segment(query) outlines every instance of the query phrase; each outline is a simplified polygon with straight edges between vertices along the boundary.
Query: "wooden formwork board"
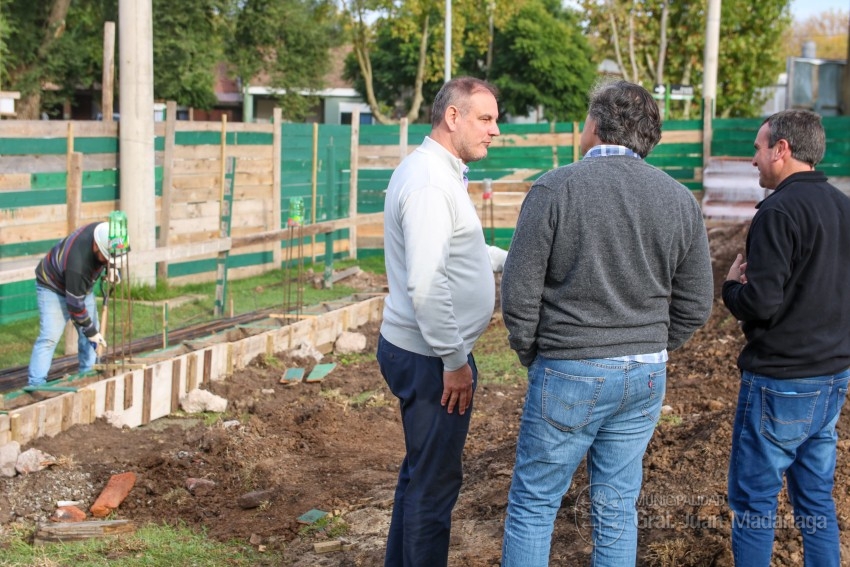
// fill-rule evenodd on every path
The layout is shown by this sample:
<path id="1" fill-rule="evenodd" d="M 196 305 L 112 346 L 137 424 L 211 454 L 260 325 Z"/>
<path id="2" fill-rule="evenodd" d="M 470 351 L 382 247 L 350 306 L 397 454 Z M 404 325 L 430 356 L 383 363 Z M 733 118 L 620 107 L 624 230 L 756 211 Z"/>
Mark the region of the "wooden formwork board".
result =
<path id="1" fill-rule="evenodd" d="M 70 392 L 62 395 L 11 411 L 5 416 L 8 420 L 0 420 L 0 440 L 15 441 L 24 445 L 42 436 L 53 436 L 77 424 L 88 424 L 93 422 L 95 418 L 95 393 L 87 387 L 76 392 Z"/>
<path id="2" fill-rule="evenodd" d="M 0 414 L 0 446 L 4 445 L 8 443 L 12 440 L 11 435 L 11 431 L 10 418 L 8 414 Z"/>
<path id="3" fill-rule="evenodd" d="M 179 408 L 179 399 L 194 389 L 208 387 L 210 382 L 224 380 L 234 372 L 246 367 L 257 356 L 294 349 L 307 342 L 320 349 L 329 350 L 340 333 L 381 318 L 384 296 L 378 295 L 333 311 L 313 316 L 286 326 L 258 332 L 249 336 L 239 333 L 234 341 L 208 345 L 198 350 L 168 359 L 152 361 L 149 365 L 89 384 L 75 392 L 70 392 L 0 415 L 0 445 L 13 441 L 24 445 L 44 436 L 53 436 L 74 425 L 91 423 L 97 418 L 109 417 L 112 423 L 126 427 L 136 427 L 173 413 Z"/>

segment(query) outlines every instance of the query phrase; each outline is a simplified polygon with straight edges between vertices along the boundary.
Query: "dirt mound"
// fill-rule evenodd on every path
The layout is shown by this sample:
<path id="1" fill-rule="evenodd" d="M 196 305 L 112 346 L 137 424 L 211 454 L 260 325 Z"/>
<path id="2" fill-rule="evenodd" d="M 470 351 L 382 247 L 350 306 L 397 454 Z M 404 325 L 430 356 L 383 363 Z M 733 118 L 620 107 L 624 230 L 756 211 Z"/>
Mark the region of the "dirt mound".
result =
<path id="1" fill-rule="evenodd" d="M 134 471 L 139 482 L 115 515 L 141 522 L 179 522 L 206 529 L 209 536 L 224 541 L 236 538 L 282 552 L 289 566 L 381 565 L 395 482 L 404 448 L 396 401 L 387 390 L 374 359 L 378 325 L 360 329 L 369 339 L 366 355 L 327 356 L 322 362 L 337 362 L 337 367 L 321 382 L 286 386 L 278 383 L 286 368 L 305 364 L 282 355 L 261 360 L 211 389 L 231 402 L 226 417 L 209 425 L 196 418 L 166 418 L 135 430 L 119 430 L 102 422 L 76 427 L 53 438 L 36 440 L 32 445 L 61 459 L 62 464 L 36 474 L 0 480 L 0 523 L 43 520 L 53 512 L 56 500 L 80 500 L 87 510 L 112 473 Z M 743 343 L 740 329 L 718 299 L 709 322 L 686 346 L 670 355 L 666 401 L 674 411 L 663 418 L 647 452 L 644 465 L 645 480 L 640 502 L 640 566 L 730 566 L 730 511 L 726 502 L 726 473 L 738 379 L 735 358 Z M 450 565 L 480 567 L 498 565 L 504 516 L 525 384 L 488 380 L 484 376 L 476 394 L 474 414 L 465 456 L 465 483 L 455 510 Z M 581 466 L 559 513 L 553 538 L 553 565 L 579 565 L 588 563 L 587 519 L 581 494 L 588 481 Z M 709 227 L 717 291 L 735 254 L 743 251 L 746 223 Z M 334 514 L 349 528 L 344 537 L 351 549 L 324 555 L 313 554 L 313 543 L 335 536 L 334 523 L 320 531 L 298 522 L 298 517 L 314 508 Z M 774 565 L 799 565 L 802 561 L 800 537 L 795 528 L 778 529 Z M 845 441 L 840 443 L 836 486 L 847 487 L 850 467 Z M 850 515 L 850 493 L 841 487 L 836 494 L 840 522 Z M 494 317 L 487 340 L 508 343 L 500 318 Z M 261 490 L 259 506 L 247 509 L 240 505 L 240 497 Z M 212 480 L 216 484 L 187 489 L 189 478 Z M 846 415 L 839 424 L 840 436 L 845 438 L 848 424 Z M 791 510 L 783 503 L 779 513 L 788 521 Z"/>

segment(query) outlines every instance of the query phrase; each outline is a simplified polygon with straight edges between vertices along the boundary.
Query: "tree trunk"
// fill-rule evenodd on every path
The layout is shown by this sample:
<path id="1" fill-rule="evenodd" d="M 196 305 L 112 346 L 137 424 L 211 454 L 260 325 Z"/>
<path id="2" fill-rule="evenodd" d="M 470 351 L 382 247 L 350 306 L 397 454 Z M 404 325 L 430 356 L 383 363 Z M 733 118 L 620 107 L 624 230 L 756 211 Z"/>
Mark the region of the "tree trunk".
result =
<path id="1" fill-rule="evenodd" d="M 427 14 L 423 23 L 422 38 L 419 51 L 419 62 L 418 62 L 414 88 L 414 95 L 411 107 L 407 115 L 408 122 L 415 122 L 418 117 L 420 108 L 423 101 L 423 96 L 422 91 L 424 79 L 425 68 L 427 60 L 427 52 L 429 33 L 429 17 Z"/>
<path id="2" fill-rule="evenodd" d="M 632 70 L 632 75 L 631 82 L 635 83 L 639 83 L 639 77 L 638 64 L 635 51 L 635 40 L 634 17 L 631 11 L 628 16 L 629 32 L 629 53 Z"/>
<path id="3" fill-rule="evenodd" d="M 659 49 L 655 75 L 658 84 L 664 84 L 664 70 L 667 46 L 667 28 L 669 16 L 669 10 L 668 1 L 664 0 L 662 3 L 662 8 L 660 28 Z"/>
<path id="4" fill-rule="evenodd" d="M 619 37 L 617 25 L 614 13 L 613 12 L 613 3 L 609 1 L 608 6 L 609 11 L 608 12 L 611 28 L 612 38 L 614 46 L 615 54 L 618 66 L 623 77 L 628 77 L 628 73 L 623 62 L 621 50 L 619 43 Z"/>
<path id="5" fill-rule="evenodd" d="M 21 97 L 16 106 L 16 118 L 22 120 L 36 120 L 40 118 L 41 92 L 37 91 L 35 92 L 26 94 L 22 93 Z"/>
<path id="6" fill-rule="evenodd" d="M 352 23 L 355 29 L 353 36 L 353 47 L 365 85 L 367 102 L 376 121 L 381 124 L 390 124 L 397 123 L 392 118 L 382 113 L 374 92 L 373 75 L 368 44 L 367 31 L 368 25 L 363 22 L 362 12 L 357 12 L 357 20 Z"/>
<path id="7" fill-rule="evenodd" d="M 688 60 L 685 66 L 682 79 L 682 84 L 686 85 L 690 85 L 691 73 L 693 66 L 692 60 Z M 686 101 L 684 112 L 683 119 L 687 120 L 690 119 L 690 114 L 692 103 L 692 101 Z"/>

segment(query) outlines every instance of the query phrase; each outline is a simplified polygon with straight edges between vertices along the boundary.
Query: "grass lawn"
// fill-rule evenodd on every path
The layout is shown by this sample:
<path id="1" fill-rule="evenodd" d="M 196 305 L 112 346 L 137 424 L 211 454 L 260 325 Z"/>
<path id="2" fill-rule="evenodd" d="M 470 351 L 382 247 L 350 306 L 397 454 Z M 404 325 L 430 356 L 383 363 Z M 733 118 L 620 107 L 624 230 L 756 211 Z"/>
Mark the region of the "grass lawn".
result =
<path id="1" fill-rule="evenodd" d="M 147 286 L 134 287 L 128 291 L 133 298 L 131 339 L 162 335 L 165 318 L 169 330 L 180 328 L 214 320 L 214 304 L 216 283 L 212 282 L 174 286 L 159 284 L 155 287 Z M 246 279 L 228 281 L 226 291 L 227 295 L 225 312 L 229 315 L 231 301 L 235 315 L 277 306 L 283 308 L 286 303 L 285 293 L 289 291 L 289 306 L 294 308 L 297 298 L 295 284 L 285 285 L 283 270 L 275 270 Z M 28 365 L 33 344 L 38 334 L 38 316 L 0 326 L 0 369 Z M 317 289 L 308 283 L 303 286 L 303 305 L 311 305 L 351 295 L 357 290 L 344 286 L 344 280 L 330 289 Z M 334 261 L 334 269 L 339 270 L 356 265 L 365 271 L 384 274 L 383 256 L 371 256 L 363 259 Z M 161 304 L 148 305 L 143 301 L 156 302 L 192 295 L 203 297 L 168 309 L 166 318 Z M 109 311 L 123 313 L 126 309 L 121 302 L 110 300 Z M 308 265 L 303 268 L 305 272 L 312 268 L 314 274 L 323 274 L 324 264 Z M 64 356 L 64 341 L 60 341 L 56 356 Z M 98 296 L 98 313 L 102 313 L 102 300 Z M 106 339 L 110 340 L 111 334 L 107 328 Z"/>

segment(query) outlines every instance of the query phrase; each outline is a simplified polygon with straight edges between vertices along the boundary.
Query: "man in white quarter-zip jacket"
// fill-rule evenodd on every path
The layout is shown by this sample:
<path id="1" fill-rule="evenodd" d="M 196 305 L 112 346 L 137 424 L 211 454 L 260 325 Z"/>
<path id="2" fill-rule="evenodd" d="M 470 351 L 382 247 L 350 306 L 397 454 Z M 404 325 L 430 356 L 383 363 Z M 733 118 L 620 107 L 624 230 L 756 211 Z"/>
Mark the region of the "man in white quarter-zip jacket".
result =
<path id="1" fill-rule="evenodd" d="M 469 427 L 477 372 L 471 350 L 491 319 L 495 301 L 494 271 L 501 271 L 507 251 L 486 244 L 478 215 L 467 193 L 467 163 L 485 158 L 492 139 L 499 134 L 495 87 L 475 78 L 459 77 L 443 85 L 432 106 L 432 129 L 429 137 L 397 167 L 388 185 L 384 213 L 384 243 L 389 292 L 385 304 L 377 354 L 381 371 L 392 393 L 399 398 L 407 452 L 400 468 L 384 565 L 441 567 L 447 564 L 452 509 L 457 499 L 462 479 L 462 453 Z"/>

